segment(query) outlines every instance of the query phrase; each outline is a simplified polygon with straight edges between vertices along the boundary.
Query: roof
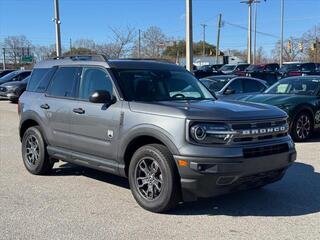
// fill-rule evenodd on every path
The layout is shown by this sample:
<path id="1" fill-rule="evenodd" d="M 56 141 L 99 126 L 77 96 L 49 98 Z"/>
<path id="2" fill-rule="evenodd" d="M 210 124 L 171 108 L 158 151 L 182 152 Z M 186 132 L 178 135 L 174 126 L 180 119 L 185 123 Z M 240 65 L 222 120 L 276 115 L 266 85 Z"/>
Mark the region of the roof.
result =
<path id="1" fill-rule="evenodd" d="M 57 58 L 50 59 L 42 61 L 36 64 L 35 68 L 50 68 L 56 66 L 66 65 L 70 66 L 75 65 L 93 65 L 91 66 L 98 65 L 103 66 L 107 68 L 112 68 L 133 69 L 154 69 L 152 68 L 171 70 L 182 70 L 183 68 L 177 65 L 168 62 L 168 61 L 152 59 L 151 60 L 141 59 L 126 59 L 112 60 L 108 60 L 103 56 L 97 55 L 89 56 L 72 56 Z"/>
<path id="2" fill-rule="evenodd" d="M 136 60 L 126 59 L 122 59 L 120 60 L 109 60 L 108 62 L 111 68 L 130 69 L 152 69 L 156 68 L 160 70 L 162 69 L 169 70 L 183 70 L 184 68 L 180 66 L 164 61 L 158 60 Z"/>

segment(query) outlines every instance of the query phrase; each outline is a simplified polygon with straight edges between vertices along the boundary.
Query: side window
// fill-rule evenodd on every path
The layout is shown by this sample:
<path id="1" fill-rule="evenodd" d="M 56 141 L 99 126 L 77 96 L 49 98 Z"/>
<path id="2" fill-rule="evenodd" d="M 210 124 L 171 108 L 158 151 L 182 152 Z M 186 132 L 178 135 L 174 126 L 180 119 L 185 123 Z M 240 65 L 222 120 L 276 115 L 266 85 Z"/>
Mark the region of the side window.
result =
<path id="1" fill-rule="evenodd" d="M 55 72 L 55 68 L 37 68 L 33 70 L 29 81 L 27 87 L 27 91 L 35 92 L 39 92 L 41 93 L 45 92 L 48 86 L 54 72 Z"/>
<path id="2" fill-rule="evenodd" d="M 301 65 L 301 70 L 304 71 L 314 71 L 315 69 L 315 64 L 311 63 L 309 63 Z"/>
<path id="3" fill-rule="evenodd" d="M 265 86 L 261 83 L 257 81 L 253 80 L 246 79 L 244 82 L 244 91 L 245 93 L 254 92 L 260 92 L 265 89 Z"/>
<path id="4" fill-rule="evenodd" d="M 74 98 L 75 96 L 75 89 L 77 81 L 81 68 L 79 67 L 61 67 L 59 68 L 58 68 L 51 82 L 51 84 L 48 90 L 48 94 L 52 96 L 61 97 L 67 97 Z"/>
<path id="5" fill-rule="evenodd" d="M 235 91 L 232 93 L 235 94 L 243 93 L 243 87 L 242 80 L 240 79 L 236 79 L 232 81 L 227 88 L 227 90 L 231 90 Z"/>
<path id="6" fill-rule="evenodd" d="M 110 92 L 110 94 L 112 94 L 113 88 L 112 82 L 107 72 L 101 69 L 97 68 L 90 67 L 88 68 L 83 68 L 83 70 L 81 76 L 79 92 L 79 98 L 84 100 L 88 100 L 93 93 L 95 91 L 100 90 L 104 90 Z"/>
<path id="7" fill-rule="evenodd" d="M 21 72 L 20 79 L 21 80 L 22 80 L 29 76 L 30 74 L 30 72 L 23 72 L 22 74 Z"/>

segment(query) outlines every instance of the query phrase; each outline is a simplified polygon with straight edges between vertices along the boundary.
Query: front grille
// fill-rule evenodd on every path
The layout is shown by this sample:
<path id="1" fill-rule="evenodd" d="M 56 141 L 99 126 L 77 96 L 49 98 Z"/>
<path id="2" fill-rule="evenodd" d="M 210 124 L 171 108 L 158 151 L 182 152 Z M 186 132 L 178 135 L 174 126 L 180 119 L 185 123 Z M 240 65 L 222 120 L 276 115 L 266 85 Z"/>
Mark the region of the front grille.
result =
<path id="1" fill-rule="evenodd" d="M 236 123 L 232 123 L 231 126 L 232 130 L 238 132 L 234 136 L 232 140 L 233 142 L 238 143 L 257 141 L 268 140 L 275 138 L 278 138 L 286 136 L 288 131 L 288 125 L 286 119 L 276 119 L 274 120 L 256 121 Z"/>
<path id="2" fill-rule="evenodd" d="M 245 158 L 250 158 L 259 157 L 277 154 L 284 153 L 289 151 L 289 147 L 288 144 L 276 144 L 278 145 L 267 146 L 252 148 L 248 148 L 243 150 L 244 159 Z"/>

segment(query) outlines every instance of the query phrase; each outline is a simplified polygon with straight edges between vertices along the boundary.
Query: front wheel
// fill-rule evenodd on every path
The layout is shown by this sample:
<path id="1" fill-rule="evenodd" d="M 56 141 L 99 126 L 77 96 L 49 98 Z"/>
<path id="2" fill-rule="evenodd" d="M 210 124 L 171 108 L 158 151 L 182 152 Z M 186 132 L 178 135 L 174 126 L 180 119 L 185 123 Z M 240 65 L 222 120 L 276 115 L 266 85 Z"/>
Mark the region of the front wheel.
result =
<path id="1" fill-rule="evenodd" d="M 180 180 L 177 169 L 174 162 L 173 156 L 165 146 L 158 144 L 151 144 L 139 148 L 134 154 L 130 163 L 129 170 L 129 183 L 133 196 L 140 206 L 147 210 L 154 212 L 163 212 L 172 209 L 178 204 L 180 197 Z"/>
<path id="2" fill-rule="evenodd" d="M 291 131 L 291 135 L 294 141 L 298 142 L 302 142 L 308 139 L 310 136 L 313 130 L 313 122 L 309 113 L 305 112 L 300 112 L 295 118 L 293 122 Z"/>

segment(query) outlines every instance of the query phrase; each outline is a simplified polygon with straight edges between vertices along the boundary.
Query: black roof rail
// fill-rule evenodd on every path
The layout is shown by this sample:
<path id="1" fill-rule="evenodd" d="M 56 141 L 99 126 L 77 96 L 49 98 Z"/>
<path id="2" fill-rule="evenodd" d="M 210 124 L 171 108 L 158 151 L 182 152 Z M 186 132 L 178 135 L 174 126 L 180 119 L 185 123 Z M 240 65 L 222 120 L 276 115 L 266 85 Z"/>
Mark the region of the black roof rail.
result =
<path id="1" fill-rule="evenodd" d="M 97 54 L 99 55 L 73 55 L 63 56 L 50 58 L 48 59 L 57 60 L 66 59 L 70 59 L 74 61 L 103 61 L 107 62 L 108 60 L 106 56 L 102 54 Z"/>
<path id="2" fill-rule="evenodd" d="M 148 61 L 154 61 L 163 62 L 170 63 L 174 63 L 174 62 L 168 59 L 158 58 L 122 58 L 118 60 L 133 60 Z"/>

